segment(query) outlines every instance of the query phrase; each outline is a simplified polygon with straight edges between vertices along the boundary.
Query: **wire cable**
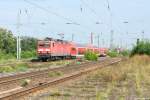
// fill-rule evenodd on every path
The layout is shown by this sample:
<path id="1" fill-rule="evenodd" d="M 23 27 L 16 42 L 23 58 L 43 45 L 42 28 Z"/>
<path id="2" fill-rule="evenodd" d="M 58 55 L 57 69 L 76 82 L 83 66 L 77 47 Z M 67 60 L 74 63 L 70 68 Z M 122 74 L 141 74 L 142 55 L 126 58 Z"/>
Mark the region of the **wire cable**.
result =
<path id="1" fill-rule="evenodd" d="M 34 3 L 27 0 L 24 0 L 25 2 L 36 7 L 45 11 L 52 14 L 65 20 L 73 23 L 77 25 L 81 25 L 78 23 L 77 23 L 70 19 L 59 14 L 55 12 L 49 10 L 41 6 L 39 6 L 39 5 Z"/>
<path id="2" fill-rule="evenodd" d="M 94 9 L 89 6 L 84 0 L 80 0 L 82 4 L 84 4 L 94 15 L 95 13 L 95 17 L 96 15 L 98 19 L 100 19 L 101 22 L 101 18 Z"/>
<path id="3" fill-rule="evenodd" d="M 39 5 L 28 0 L 24 0 L 25 2 L 38 8 L 46 12 L 54 15 L 64 20 L 69 21 L 69 24 L 72 24 L 83 27 L 84 28 L 91 31 L 90 28 L 90 27 L 84 25 L 80 25 L 82 24 L 76 22 L 71 19 L 61 15 L 55 12 L 51 11 L 50 10 L 43 7 Z M 68 23 L 67 21 L 66 25 Z"/>

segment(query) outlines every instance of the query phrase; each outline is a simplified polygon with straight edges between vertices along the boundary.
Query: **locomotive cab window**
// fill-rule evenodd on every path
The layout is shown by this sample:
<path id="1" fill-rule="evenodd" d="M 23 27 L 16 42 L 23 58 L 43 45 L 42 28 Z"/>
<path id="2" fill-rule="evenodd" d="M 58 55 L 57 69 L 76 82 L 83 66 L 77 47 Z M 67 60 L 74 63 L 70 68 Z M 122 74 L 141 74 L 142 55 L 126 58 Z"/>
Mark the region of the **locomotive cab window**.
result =
<path id="1" fill-rule="evenodd" d="M 39 44 L 39 47 L 43 47 L 46 48 L 50 47 L 50 44 Z"/>
<path id="2" fill-rule="evenodd" d="M 43 47 L 45 45 L 43 44 L 39 44 L 39 47 Z"/>

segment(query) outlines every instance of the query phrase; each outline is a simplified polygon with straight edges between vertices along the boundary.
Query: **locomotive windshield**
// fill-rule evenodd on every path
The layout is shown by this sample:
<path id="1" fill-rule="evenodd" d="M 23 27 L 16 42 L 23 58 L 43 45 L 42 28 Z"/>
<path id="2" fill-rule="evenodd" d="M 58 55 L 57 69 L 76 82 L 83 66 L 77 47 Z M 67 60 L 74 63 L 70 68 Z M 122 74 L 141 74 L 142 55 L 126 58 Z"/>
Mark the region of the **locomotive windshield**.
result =
<path id="1" fill-rule="evenodd" d="M 45 48 L 49 48 L 50 46 L 50 44 L 39 44 L 39 47 Z"/>

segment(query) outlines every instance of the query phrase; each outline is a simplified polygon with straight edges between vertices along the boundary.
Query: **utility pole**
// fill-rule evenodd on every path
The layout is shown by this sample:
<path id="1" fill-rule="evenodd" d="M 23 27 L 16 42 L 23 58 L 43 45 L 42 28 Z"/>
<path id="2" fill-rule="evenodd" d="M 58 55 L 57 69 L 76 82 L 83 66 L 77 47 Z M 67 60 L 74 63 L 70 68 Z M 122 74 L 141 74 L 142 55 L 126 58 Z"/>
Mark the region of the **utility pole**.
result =
<path id="1" fill-rule="evenodd" d="M 74 34 L 72 34 L 72 43 L 74 40 Z"/>
<path id="2" fill-rule="evenodd" d="M 21 58 L 21 45 L 20 32 L 20 24 L 21 26 L 20 21 L 21 10 L 19 10 L 17 18 L 17 60 L 20 60 Z"/>
<path id="3" fill-rule="evenodd" d="M 93 44 L 93 33 L 91 31 L 91 44 Z"/>
<path id="4" fill-rule="evenodd" d="M 115 31 L 111 30 L 110 39 L 110 48 L 113 49 L 113 47 L 114 37 L 113 39 L 114 32 Z"/>
<path id="5" fill-rule="evenodd" d="M 105 43 L 104 42 L 104 38 L 101 38 L 101 47 L 104 47 Z M 101 31 L 101 37 L 103 37 L 103 33 Z"/>
<path id="6" fill-rule="evenodd" d="M 144 40 L 145 33 L 143 29 L 142 34 L 142 40 Z"/>
<path id="7" fill-rule="evenodd" d="M 100 48 L 100 35 L 98 33 L 98 48 Z"/>

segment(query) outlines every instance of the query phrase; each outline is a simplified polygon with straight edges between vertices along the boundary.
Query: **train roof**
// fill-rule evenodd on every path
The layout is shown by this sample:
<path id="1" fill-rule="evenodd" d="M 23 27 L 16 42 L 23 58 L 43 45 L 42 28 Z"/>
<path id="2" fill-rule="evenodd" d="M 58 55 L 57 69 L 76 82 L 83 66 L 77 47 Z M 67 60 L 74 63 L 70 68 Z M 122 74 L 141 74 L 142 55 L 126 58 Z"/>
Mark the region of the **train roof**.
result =
<path id="1" fill-rule="evenodd" d="M 69 43 L 69 41 L 59 39 L 55 39 L 47 37 L 48 38 L 46 38 L 43 40 L 37 40 L 43 42 L 47 41 L 51 41 L 62 42 Z"/>
<path id="2" fill-rule="evenodd" d="M 82 44 L 76 43 L 75 45 L 78 47 L 88 47 L 87 44 Z"/>
<path id="3" fill-rule="evenodd" d="M 76 47 L 92 47 L 97 48 L 99 47 L 89 44 L 84 44 L 76 43 L 76 45 L 75 43 Z"/>

